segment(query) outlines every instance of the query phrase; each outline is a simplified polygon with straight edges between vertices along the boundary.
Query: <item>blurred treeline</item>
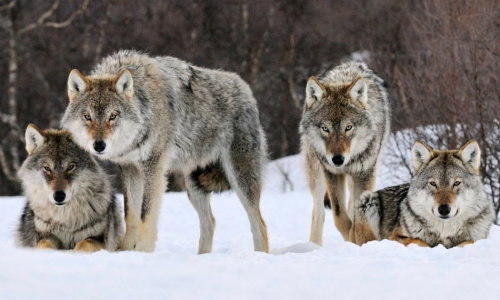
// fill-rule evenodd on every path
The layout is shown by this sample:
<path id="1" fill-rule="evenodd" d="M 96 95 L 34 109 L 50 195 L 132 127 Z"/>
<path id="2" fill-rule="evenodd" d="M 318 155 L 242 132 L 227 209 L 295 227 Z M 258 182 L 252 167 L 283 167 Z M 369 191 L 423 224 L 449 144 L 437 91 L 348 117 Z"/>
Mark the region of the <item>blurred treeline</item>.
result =
<path id="1" fill-rule="evenodd" d="M 362 59 L 390 84 L 394 113 L 393 130 L 414 129 L 427 124 L 445 124 L 448 129 L 435 146 L 455 148 L 469 138 L 477 138 L 483 148 L 484 176 L 494 190 L 492 196 L 498 202 L 498 173 L 499 145 L 498 138 L 500 95 L 499 75 L 500 65 L 500 2 L 496 0 L 434 0 L 401 1 L 397 0 L 291 0 L 148 0 L 144 1 L 50 0 L 0 0 L 0 179 L 0 194 L 17 194 L 21 191 L 15 173 L 25 156 L 23 136 L 26 125 L 32 122 L 42 128 L 59 126 L 59 120 L 67 104 L 66 82 L 70 69 L 77 68 L 85 74 L 103 57 L 121 49 L 138 49 L 154 55 L 168 55 L 178 57 L 197 65 L 236 72 L 251 85 L 261 112 L 261 121 L 267 134 L 271 158 L 276 158 L 297 153 L 299 149 L 298 123 L 301 117 L 305 83 L 309 76 L 320 74 L 345 59 Z M 425 139 L 425 133 L 417 132 L 419 137 Z"/>

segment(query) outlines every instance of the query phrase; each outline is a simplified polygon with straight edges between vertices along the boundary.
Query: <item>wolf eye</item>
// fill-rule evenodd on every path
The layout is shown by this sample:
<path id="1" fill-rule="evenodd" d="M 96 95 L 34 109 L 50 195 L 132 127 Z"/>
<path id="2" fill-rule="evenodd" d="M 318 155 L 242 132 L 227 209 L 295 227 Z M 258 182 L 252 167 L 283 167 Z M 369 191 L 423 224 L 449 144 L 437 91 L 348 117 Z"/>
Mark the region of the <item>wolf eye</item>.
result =
<path id="1" fill-rule="evenodd" d="M 72 164 L 68 166 L 67 171 L 70 171 L 74 169 L 76 167 L 74 166 L 76 165 Z"/>
<path id="2" fill-rule="evenodd" d="M 437 185 L 434 181 L 430 181 L 429 184 L 432 186 L 437 187 Z"/>
<path id="3" fill-rule="evenodd" d="M 43 169 L 48 172 L 52 171 L 51 170 L 48 166 L 44 166 Z"/>
<path id="4" fill-rule="evenodd" d="M 85 120 L 90 121 L 91 121 L 91 116 L 89 114 L 85 114 L 84 116 Z"/>
<path id="5" fill-rule="evenodd" d="M 109 120 L 115 120 L 117 116 L 117 114 L 111 114 Z"/>
<path id="6" fill-rule="evenodd" d="M 454 186 L 458 186 L 462 183 L 459 181 L 455 181 L 453 185 Z"/>
<path id="7" fill-rule="evenodd" d="M 350 131 L 351 130 L 353 126 L 352 125 L 348 125 L 345 130 L 348 131 Z"/>
<path id="8" fill-rule="evenodd" d="M 325 132 L 329 132 L 329 130 L 326 126 L 322 126 L 321 129 Z"/>

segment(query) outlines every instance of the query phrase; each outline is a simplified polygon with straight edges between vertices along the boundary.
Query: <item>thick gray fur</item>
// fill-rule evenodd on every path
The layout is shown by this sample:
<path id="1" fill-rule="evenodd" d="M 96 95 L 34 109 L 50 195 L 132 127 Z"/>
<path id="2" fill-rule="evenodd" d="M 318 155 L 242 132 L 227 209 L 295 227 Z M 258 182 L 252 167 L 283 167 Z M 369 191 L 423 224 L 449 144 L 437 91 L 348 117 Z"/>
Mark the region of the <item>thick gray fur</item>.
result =
<path id="1" fill-rule="evenodd" d="M 119 117 L 113 125 L 107 143 L 113 145 L 98 157 L 118 163 L 122 170 L 125 191 L 127 231 L 123 248 L 153 252 L 157 238 L 157 222 L 160 203 L 166 184 L 163 177 L 165 173 L 175 171 L 184 173 L 189 199 L 199 215 L 201 231 L 199 253 L 211 252 L 215 222 L 210 205 L 210 193 L 231 189 L 235 190 L 248 214 L 254 239 L 254 249 L 260 251 L 268 251 L 266 226 L 260 214 L 260 196 L 266 159 L 266 141 L 259 119 L 257 104 L 248 85 L 237 74 L 197 67 L 172 57 L 153 57 L 134 51 L 123 50 L 104 59 L 97 65 L 88 78 L 93 89 L 99 89 L 99 82 L 115 78 L 124 70 L 129 70 L 133 79 L 133 96 L 131 100 L 111 88 L 94 97 L 89 90 L 81 91 L 67 108 L 62 124 L 73 133 L 78 143 L 91 152 L 93 140 L 89 140 L 87 127 L 82 119 L 82 113 L 87 111 L 94 116 L 96 122 L 106 122 L 106 113 L 111 110 L 119 111 Z"/>
<path id="2" fill-rule="evenodd" d="M 45 137 L 43 144 L 37 146 L 24 162 L 19 172 L 19 176 L 22 182 L 27 199 L 16 233 L 17 245 L 25 247 L 36 247 L 40 241 L 45 239 L 50 241 L 54 249 L 73 249 L 80 241 L 91 240 L 100 247 L 114 252 L 120 245 L 123 233 L 121 210 L 113 196 L 108 176 L 91 156 L 72 141 L 70 134 L 64 131 L 47 130 L 40 133 Z M 55 191 L 51 188 L 56 180 L 67 182 L 65 190 L 67 195 L 64 205 L 57 206 L 52 198 Z M 76 169 L 69 175 L 64 175 L 65 171 L 61 169 L 68 163 L 76 164 Z M 42 169 L 44 165 L 53 166 L 50 174 Z M 88 249 L 78 249 L 77 250 L 88 251 Z"/>

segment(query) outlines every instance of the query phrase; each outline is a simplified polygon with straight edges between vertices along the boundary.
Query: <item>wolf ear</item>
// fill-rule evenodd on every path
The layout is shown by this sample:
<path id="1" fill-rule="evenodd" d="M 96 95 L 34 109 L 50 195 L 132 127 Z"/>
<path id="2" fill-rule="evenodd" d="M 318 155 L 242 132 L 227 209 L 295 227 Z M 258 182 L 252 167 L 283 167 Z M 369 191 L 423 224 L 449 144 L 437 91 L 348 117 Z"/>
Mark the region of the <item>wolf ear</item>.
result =
<path id="1" fill-rule="evenodd" d="M 459 156 L 465 165 L 466 164 L 470 164 L 474 170 L 475 172 L 479 172 L 481 155 L 481 151 L 479 145 L 476 140 L 471 140 L 461 147 L 458 151 Z"/>
<path id="2" fill-rule="evenodd" d="M 320 83 L 316 77 L 312 76 L 308 80 L 306 88 L 306 104 L 308 109 L 309 109 L 316 103 L 321 100 L 326 93 L 326 88 Z"/>
<path id="3" fill-rule="evenodd" d="M 75 99 L 78 93 L 80 93 L 84 92 L 87 88 L 89 84 L 89 80 L 84 76 L 76 69 L 73 69 L 70 74 L 69 76 L 67 86 L 68 84 L 68 95 L 71 103 L 74 99 Z"/>
<path id="4" fill-rule="evenodd" d="M 133 81 L 131 73 L 127 69 L 123 69 L 118 76 L 114 78 L 114 85 L 115 89 L 118 94 L 124 93 L 125 96 L 130 100 L 132 99 L 134 91 L 133 88 Z"/>
<path id="5" fill-rule="evenodd" d="M 357 76 L 353 81 L 349 87 L 348 90 L 349 97 L 354 101 L 358 101 L 364 106 L 366 106 L 368 100 L 367 89 L 367 85 L 364 79 L 360 76 Z"/>
<path id="6" fill-rule="evenodd" d="M 417 173 L 422 165 L 428 163 L 434 156 L 434 150 L 429 146 L 423 142 L 417 140 L 414 144 L 411 151 L 412 153 L 412 160 L 415 171 Z"/>
<path id="7" fill-rule="evenodd" d="M 29 124 L 26 130 L 25 135 L 26 145 L 26 149 L 29 155 L 31 155 L 37 147 L 40 147 L 45 141 L 45 139 L 40 129 L 35 126 L 36 125 L 30 124 Z"/>

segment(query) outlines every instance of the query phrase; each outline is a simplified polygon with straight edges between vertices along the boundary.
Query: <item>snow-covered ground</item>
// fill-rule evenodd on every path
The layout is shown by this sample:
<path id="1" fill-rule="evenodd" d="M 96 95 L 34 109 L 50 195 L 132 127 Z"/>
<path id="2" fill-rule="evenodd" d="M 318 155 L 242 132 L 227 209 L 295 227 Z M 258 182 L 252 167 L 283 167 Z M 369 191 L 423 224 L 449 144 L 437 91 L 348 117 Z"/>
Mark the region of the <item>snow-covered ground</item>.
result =
<path id="1" fill-rule="evenodd" d="M 253 253 L 252 239 L 247 217 L 236 196 L 231 193 L 212 196 L 212 206 L 217 222 L 213 254 L 196 256 L 198 244 L 198 218 L 185 193 L 169 193 L 164 195 L 159 228 L 159 238 L 155 252 L 151 254 L 131 252 L 110 253 L 103 251 L 89 255 L 70 252 L 35 251 L 15 248 L 13 244 L 13 232 L 24 202 L 23 197 L 0 198 L 0 299 L 249 299 L 498 299 L 500 271 L 500 227 L 493 226 L 489 239 L 461 248 L 447 250 L 442 247 L 432 249 L 413 246 L 406 248 L 398 243 L 387 241 L 369 243 L 361 247 L 343 241 L 333 224 L 332 215 L 328 214 L 325 224 L 324 247 L 320 248 L 308 242 L 312 205 L 299 155 L 270 163 L 261 205 L 270 238 L 271 254 Z M 395 184 L 405 177 L 404 170 L 384 168 L 384 162 L 379 171 L 378 187 Z M 293 191 L 283 183 L 280 168 L 287 173 L 293 185 Z"/>

